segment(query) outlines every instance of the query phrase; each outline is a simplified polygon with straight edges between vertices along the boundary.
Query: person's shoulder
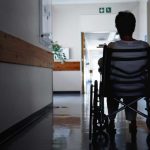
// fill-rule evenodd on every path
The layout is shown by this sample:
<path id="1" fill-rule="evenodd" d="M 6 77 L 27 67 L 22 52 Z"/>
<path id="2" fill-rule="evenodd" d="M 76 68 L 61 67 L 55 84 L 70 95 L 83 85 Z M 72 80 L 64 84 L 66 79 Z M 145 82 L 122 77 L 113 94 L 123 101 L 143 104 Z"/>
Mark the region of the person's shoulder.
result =
<path id="1" fill-rule="evenodd" d="M 115 43 L 117 42 L 111 42 L 106 46 L 109 48 L 114 48 L 115 47 Z"/>
<path id="2" fill-rule="evenodd" d="M 120 40 L 118 41 L 111 42 L 108 44 L 108 48 L 110 48 L 114 49 L 120 47 L 120 45 L 122 45 L 121 41 Z"/>
<path id="3" fill-rule="evenodd" d="M 140 40 L 129 41 L 125 41 L 119 40 L 120 41 L 110 42 L 108 45 L 108 47 L 111 48 L 140 48 L 138 47 L 142 48 L 145 48 L 150 47 L 150 46 L 147 42 Z"/>
<path id="4" fill-rule="evenodd" d="M 144 47 L 150 47 L 150 46 L 147 42 L 140 40 L 136 40 L 136 42 Z"/>

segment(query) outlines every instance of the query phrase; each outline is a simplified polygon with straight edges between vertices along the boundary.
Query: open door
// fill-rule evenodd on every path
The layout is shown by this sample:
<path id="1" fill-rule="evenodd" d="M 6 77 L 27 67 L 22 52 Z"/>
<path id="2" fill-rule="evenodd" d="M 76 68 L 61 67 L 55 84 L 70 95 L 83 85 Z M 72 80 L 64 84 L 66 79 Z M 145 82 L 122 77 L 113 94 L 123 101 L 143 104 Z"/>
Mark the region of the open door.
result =
<path id="1" fill-rule="evenodd" d="M 81 66 L 82 70 L 82 92 L 84 95 L 85 91 L 84 78 L 84 69 L 85 57 L 84 59 L 85 51 L 85 37 L 84 32 L 81 32 L 81 57 L 82 63 L 81 61 L 82 68 Z"/>
<path id="2" fill-rule="evenodd" d="M 114 32 L 110 31 L 112 32 L 107 31 L 109 32 L 82 32 L 81 35 L 81 46 L 82 53 L 81 51 L 82 57 L 82 93 L 88 93 L 90 89 L 89 90 L 91 83 L 94 83 L 94 80 L 100 80 L 100 75 L 98 71 L 99 67 L 98 64 L 98 60 L 102 57 L 103 53 L 103 47 L 104 45 L 116 40 L 118 39 L 117 35 L 115 31 Z"/>

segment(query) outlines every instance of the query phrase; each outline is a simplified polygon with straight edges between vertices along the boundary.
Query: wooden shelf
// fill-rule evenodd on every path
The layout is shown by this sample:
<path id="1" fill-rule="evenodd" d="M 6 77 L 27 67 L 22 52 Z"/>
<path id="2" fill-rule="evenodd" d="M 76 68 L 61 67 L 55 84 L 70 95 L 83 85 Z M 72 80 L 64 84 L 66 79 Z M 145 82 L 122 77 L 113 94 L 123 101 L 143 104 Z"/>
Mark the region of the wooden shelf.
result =
<path id="1" fill-rule="evenodd" d="M 80 71 L 80 62 L 76 62 L 78 61 L 74 62 L 63 62 L 65 63 L 58 62 L 54 62 L 53 66 L 53 70 L 56 71 Z"/>

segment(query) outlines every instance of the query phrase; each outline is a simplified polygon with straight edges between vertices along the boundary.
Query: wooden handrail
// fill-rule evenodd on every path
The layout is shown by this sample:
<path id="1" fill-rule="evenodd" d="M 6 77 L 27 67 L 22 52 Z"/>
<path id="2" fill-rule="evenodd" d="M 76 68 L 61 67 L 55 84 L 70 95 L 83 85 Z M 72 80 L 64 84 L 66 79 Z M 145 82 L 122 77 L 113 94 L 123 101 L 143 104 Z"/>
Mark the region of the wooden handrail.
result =
<path id="1" fill-rule="evenodd" d="M 35 66 L 47 68 L 52 68 L 53 64 L 53 55 L 52 53 L 45 50 L 29 43 L 23 40 L 9 34 L 4 32 L 0 31 L 0 62 L 11 63 L 25 65 Z"/>

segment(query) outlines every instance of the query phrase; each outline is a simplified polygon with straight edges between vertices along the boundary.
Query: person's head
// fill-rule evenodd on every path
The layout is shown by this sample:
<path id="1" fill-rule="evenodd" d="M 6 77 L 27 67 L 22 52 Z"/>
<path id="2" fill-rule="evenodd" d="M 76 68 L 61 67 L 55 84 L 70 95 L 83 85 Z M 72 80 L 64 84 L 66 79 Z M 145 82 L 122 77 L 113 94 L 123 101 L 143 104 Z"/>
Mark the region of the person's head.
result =
<path id="1" fill-rule="evenodd" d="M 135 17 L 131 12 L 127 11 L 120 11 L 116 17 L 115 20 L 115 24 L 118 32 L 120 36 L 120 37 L 127 36 L 132 36 L 133 33 L 135 29 L 136 20 Z"/>

